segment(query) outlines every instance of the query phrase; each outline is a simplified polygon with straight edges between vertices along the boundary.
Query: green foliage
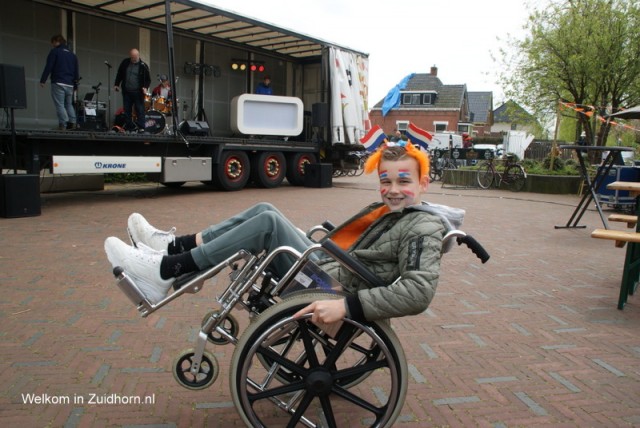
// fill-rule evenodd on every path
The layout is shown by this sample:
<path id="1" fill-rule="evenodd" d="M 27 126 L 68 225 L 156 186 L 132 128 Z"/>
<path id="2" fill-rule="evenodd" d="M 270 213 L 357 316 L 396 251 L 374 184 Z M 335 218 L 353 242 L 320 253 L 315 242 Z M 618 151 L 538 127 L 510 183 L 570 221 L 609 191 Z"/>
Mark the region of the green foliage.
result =
<path id="1" fill-rule="evenodd" d="M 113 184 L 132 183 L 148 182 L 149 181 L 145 173 L 117 173 L 115 174 L 105 174 L 104 178 L 104 182 Z"/>
<path id="2" fill-rule="evenodd" d="M 528 34 L 523 40 L 512 39 L 507 41 L 508 45 L 500 51 L 502 70 L 500 79 L 505 89 L 505 95 L 523 105 L 531 108 L 535 115 L 556 114 L 559 100 L 585 106 L 607 106 L 617 111 L 621 107 L 629 107 L 640 103 L 640 3 L 636 0 L 557 0 L 538 6 L 539 10 L 533 10 L 525 27 Z M 560 130 L 560 140 L 573 142 L 576 138 L 575 120 L 580 121 L 580 129 L 585 129 L 587 140 L 602 146 L 607 141 L 608 127 L 584 114 L 562 109 L 564 116 L 575 117 L 573 125 Z"/>
<path id="3" fill-rule="evenodd" d="M 560 170 L 565 167 L 565 163 L 563 159 L 557 156 L 553 157 L 550 155 L 543 160 L 543 167 L 546 169 L 554 171 L 559 170 Z"/>

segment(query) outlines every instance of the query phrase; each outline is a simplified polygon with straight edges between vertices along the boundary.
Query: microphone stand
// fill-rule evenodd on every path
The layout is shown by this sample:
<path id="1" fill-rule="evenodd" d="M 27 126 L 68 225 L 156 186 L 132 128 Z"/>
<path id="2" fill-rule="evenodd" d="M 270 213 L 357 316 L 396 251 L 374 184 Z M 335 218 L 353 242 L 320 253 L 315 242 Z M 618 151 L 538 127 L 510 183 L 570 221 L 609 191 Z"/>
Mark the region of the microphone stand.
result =
<path id="1" fill-rule="evenodd" d="M 102 130 L 102 123 L 100 123 L 99 104 L 99 95 L 101 83 L 100 81 L 96 86 L 92 86 L 92 89 L 94 89 L 96 95 L 95 108 L 95 114 L 96 126 L 95 130 L 99 130 L 98 131 Z"/>
<path id="2" fill-rule="evenodd" d="M 110 63 L 107 61 L 104 62 L 108 69 L 108 78 L 107 80 L 108 84 L 107 85 L 108 91 L 107 98 L 108 96 L 107 106 L 108 104 L 106 116 L 107 114 L 107 130 L 111 130 L 111 125 L 110 121 L 111 117 L 111 81 L 110 72 L 112 67 Z"/>

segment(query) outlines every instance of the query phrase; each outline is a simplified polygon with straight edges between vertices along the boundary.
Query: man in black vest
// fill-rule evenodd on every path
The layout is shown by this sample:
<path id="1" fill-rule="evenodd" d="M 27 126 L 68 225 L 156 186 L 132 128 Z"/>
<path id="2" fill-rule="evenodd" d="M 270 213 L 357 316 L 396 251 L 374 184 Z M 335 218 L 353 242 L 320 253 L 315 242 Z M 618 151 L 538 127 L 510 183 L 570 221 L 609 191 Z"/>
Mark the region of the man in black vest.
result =
<path id="1" fill-rule="evenodd" d="M 139 51 L 134 48 L 129 52 L 129 58 L 124 59 L 121 63 L 116 74 L 115 85 L 115 91 L 122 89 L 123 99 L 123 106 L 127 122 L 128 129 L 133 129 L 134 125 L 132 119 L 132 107 L 135 107 L 137 131 L 141 133 L 145 131 L 145 120 L 144 97 L 147 92 L 151 82 L 150 73 L 148 65 L 141 60 Z"/>

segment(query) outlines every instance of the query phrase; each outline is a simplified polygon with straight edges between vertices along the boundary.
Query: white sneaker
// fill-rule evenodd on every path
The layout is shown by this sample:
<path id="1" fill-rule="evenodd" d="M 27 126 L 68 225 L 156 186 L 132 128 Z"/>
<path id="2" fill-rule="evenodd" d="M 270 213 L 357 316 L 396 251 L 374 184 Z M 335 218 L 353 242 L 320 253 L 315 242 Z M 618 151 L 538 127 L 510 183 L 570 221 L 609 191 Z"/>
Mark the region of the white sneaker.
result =
<path id="1" fill-rule="evenodd" d="M 126 273 L 130 276 L 149 301 L 154 304 L 162 300 L 167 294 L 171 286 L 175 279 L 171 278 L 167 280 L 162 279 L 160 275 L 160 266 L 163 255 L 155 251 L 138 249 L 128 245 L 116 237 L 110 237 L 105 240 L 104 248 L 108 258 L 114 268 L 118 266 L 122 267 Z"/>
<path id="2" fill-rule="evenodd" d="M 147 220 L 139 213 L 134 213 L 129 216 L 127 230 L 133 246 L 138 247 L 138 243 L 142 243 L 154 250 L 163 252 L 166 256 L 169 243 L 175 243 L 175 234 L 176 228 L 174 227 L 168 231 L 163 231 L 156 228 L 149 224 Z"/>

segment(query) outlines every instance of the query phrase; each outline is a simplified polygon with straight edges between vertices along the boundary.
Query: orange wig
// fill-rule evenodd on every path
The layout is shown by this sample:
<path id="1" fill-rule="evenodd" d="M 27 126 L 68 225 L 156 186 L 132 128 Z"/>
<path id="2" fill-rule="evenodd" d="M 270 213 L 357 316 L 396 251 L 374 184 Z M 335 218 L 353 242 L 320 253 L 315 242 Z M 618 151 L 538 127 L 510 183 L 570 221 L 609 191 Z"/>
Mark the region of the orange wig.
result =
<path id="1" fill-rule="evenodd" d="M 388 142 L 385 140 L 379 148 L 375 152 L 370 155 L 365 164 L 364 169 L 365 173 L 369 174 L 377 170 L 379 166 L 380 162 L 383 158 L 383 152 L 391 147 L 399 147 L 404 149 L 404 155 L 399 157 L 401 158 L 405 155 L 414 158 L 418 163 L 419 166 L 420 180 L 428 176 L 430 168 L 430 163 L 429 156 L 415 146 L 410 141 Z"/>

